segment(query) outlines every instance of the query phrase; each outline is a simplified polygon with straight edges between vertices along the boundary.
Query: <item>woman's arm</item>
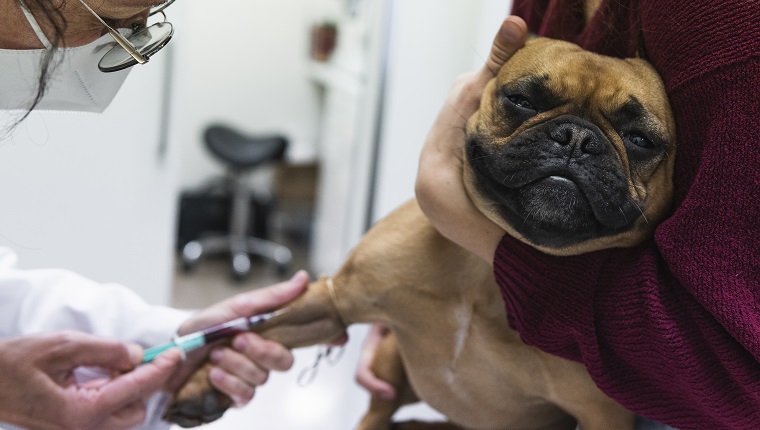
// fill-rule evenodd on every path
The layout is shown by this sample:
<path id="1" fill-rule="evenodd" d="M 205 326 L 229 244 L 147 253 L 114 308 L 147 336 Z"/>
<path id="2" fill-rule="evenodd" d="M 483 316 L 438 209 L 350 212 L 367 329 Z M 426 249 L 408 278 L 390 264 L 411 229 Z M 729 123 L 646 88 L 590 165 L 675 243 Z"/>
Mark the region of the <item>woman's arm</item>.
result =
<path id="1" fill-rule="evenodd" d="M 463 179 L 463 147 L 465 142 L 464 127 L 466 120 L 477 110 L 484 87 L 515 51 L 523 46 L 526 36 L 526 25 L 522 19 L 512 16 L 504 21 L 494 40 L 488 60 L 481 70 L 459 77 L 454 84 L 448 97 L 427 137 L 421 153 L 416 183 L 416 196 L 422 210 L 441 234 L 477 255 L 490 264 L 493 260 L 494 252 L 504 231 L 478 211 L 465 191 Z"/>

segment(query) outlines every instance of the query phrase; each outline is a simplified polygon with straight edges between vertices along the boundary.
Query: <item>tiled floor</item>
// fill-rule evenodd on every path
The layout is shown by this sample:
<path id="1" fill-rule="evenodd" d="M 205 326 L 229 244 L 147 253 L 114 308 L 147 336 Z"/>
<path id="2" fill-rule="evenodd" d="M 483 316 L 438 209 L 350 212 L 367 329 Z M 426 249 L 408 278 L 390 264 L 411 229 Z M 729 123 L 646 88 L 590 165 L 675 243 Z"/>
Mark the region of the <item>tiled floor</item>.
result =
<path id="1" fill-rule="evenodd" d="M 254 400 L 247 407 L 229 411 L 220 420 L 208 425 L 203 429 L 326 430 L 351 430 L 358 423 L 369 402 L 369 395 L 354 382 L 354 371 L 367 326 L 352 326 L 349 330 L 350 339 L 340 360 L 334 366 L 324 362 L 319 366 L 316 378 L 309 384 L 303 387 L 298 384 L 298 375 L 313 364 L 317 354 L 317 347 L 294 350 L 295 364 L 289 372 L 272 374 L 266 385 L 258 389 Z M 178 263 L 174 292 L 174 306 L 184 308 L 199 308 L 246 290 L 273 284 L 288 277 L 290 273 L 280 277 L 274 267 L 262 262 L 254 262 L 251 275 L 246 281 L 239 283 L 231 280 L 229 265 L 227 259 L 215 259 L 202 262 L 191 273 L 185 273 Z M 437 417 L 436 413 L 424 405 L 406 407 L 400 414 L 401 417 Z M 307 267 L 307 257 L 304 245 L 296 245 L 292 247 L 295 259 L 294 270 Z"/>

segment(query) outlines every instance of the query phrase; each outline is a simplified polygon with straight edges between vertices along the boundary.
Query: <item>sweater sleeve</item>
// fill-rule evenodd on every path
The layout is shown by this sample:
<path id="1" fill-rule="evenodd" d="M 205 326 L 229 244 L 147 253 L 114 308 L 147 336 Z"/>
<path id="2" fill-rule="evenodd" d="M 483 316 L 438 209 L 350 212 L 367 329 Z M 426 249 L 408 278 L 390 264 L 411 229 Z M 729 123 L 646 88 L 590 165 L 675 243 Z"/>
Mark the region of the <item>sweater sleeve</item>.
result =
<path id="1" fill-rule="evenodd" d="M 675 211 L 657 230 L 653 239 L 635 248 L 609 250 L 572 257 L 550 257 L 505 235 L 495 254 L 494 271 L 504 299 L 510 325 L 518 331 L 526 343 L 563 357 L 583 362 L 600 388 L 632 411 L 682 429 L 760 429 L 760 238 L 760 52 L 751 35 L 738 39 L 751 44 L 727 43 L 714 25 L 697 36 L 678 31 L 649 34 L 648 50 L 665 80 L 677 122 L 678 142 L 675 182 Z M 674 14 L 658 10 L 658 18 L 673 20 Z M 658 23 L 644 19 L 645 27 L 654 32 Z"/>

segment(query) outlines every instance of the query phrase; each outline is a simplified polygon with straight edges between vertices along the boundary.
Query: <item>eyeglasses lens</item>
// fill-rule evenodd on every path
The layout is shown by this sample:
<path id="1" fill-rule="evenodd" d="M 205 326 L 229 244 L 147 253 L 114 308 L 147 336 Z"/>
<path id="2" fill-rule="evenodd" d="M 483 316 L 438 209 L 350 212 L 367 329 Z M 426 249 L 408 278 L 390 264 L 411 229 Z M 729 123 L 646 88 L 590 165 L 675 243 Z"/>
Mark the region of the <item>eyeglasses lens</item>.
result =
<path id="1" fill-rule="evenodd" d="M 143 55 L 146 59 L 153 55 L 167 44 L 173 35 L 173 26 L 167 22 L 159 22 L 139 30 L 127 38 L 135 47 L 139 53 Z M 126 51 L 121 46 L 116 45 L 104 55 L 99 64 L 99 69 L 104 72 L 112 72 L 124 69 L 137 64 L 137 61 Z"/>

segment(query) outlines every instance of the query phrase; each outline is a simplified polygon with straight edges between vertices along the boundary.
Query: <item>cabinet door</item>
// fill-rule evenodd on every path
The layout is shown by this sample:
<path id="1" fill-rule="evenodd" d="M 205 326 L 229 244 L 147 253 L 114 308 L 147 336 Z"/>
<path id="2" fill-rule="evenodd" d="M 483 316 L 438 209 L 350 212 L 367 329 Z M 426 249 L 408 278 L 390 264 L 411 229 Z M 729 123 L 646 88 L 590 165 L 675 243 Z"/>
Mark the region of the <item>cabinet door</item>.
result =
<path id="1" fill-rule="evenodd" d="M 348 252 L 357 242 L 363 232 L 361 224 L 353 228 L 366 214 L 366 202 L 357 202 L 357 192 L 361 191 L 366 195 L 366 189 L 358 189 L 367 182 L 368 169 L 360 169 L 356 158 L 358 141 L 357 128 L 360 92 L 350 91 L 328 85 L 325 89 L 323 104 L 323 127 L 319 145 L 320 171 L 314 233 L 310 255 L 310 266 L 318 273 L 334 273 L 344 260 Z"/>

